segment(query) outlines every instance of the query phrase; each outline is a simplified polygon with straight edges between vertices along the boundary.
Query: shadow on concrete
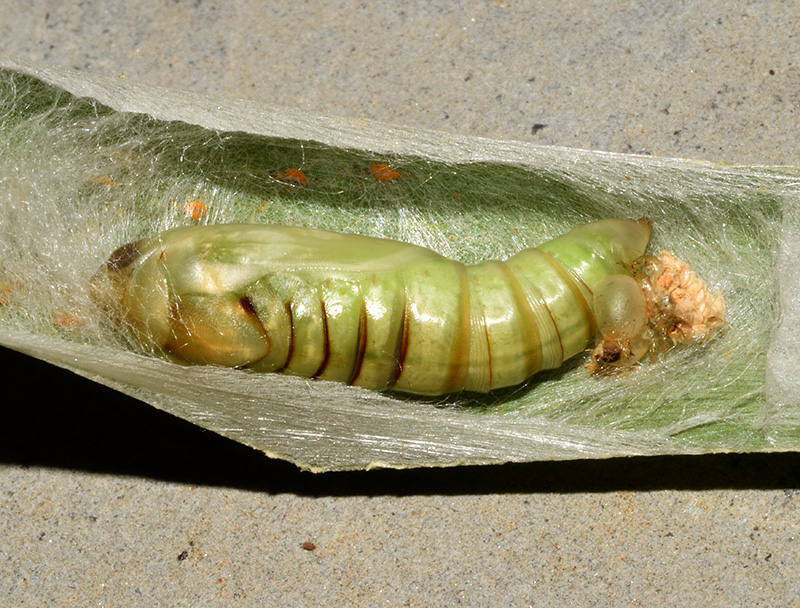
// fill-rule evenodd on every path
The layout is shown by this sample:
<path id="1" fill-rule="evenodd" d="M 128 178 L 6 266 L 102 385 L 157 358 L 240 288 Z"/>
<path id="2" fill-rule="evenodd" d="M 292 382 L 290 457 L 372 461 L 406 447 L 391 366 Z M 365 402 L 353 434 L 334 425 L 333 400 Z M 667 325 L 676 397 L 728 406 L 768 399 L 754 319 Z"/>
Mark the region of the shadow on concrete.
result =
<path id="1" fill-rule="evenodd" d="M 463 467 L 445 469 L 383 470 L 317 474 L 305 472 L 291 464 L 269 458 L 256 451 L 56 367 L 0 347 L 0 365 L 7 383 L 0 428 L 0 463 L 6 465 L 71 469 L 101 474 L 142 477 L 186 484 L 228 487 L 268 493 L 293 493 L 306 496 L 351 495 L 445 495 L 527 493 L 734 489 L 790 489 L 800 487 L 800 454 L 738 454 L 695 456 L 644 457 Z"/>

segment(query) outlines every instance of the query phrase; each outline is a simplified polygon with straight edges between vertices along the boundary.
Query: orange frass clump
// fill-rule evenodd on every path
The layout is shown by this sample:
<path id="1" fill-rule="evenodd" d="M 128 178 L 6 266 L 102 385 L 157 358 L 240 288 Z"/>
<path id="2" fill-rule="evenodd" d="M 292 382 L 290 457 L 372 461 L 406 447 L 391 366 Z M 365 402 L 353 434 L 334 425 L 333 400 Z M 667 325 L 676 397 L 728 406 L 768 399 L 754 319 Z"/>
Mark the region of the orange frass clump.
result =
<path id="1" fill-rule="evenodd" d="M 708 340 L 723 327 L 725 315 L 725 305 L 721 294 L 710 290 L 704 281 L 697 276 L 686 263 L 670 252 L 663 251 L 655 258 L 644 256 L 639 271 L 646 274 L 643 285 L 652 324 L 674 344 Z"/>
<path id="2" fill-rule="evenodd" d="M 657 256 L 643 256 L 634 261 L 631 268 L 633 276 L 617 275 L 601 280 L 595 288 L 595 313 L 601 326 L 601 316 L 610 318 L 612 322 L 606 322 L 607 327 L 599 327 L 603 335 L 593 352 L 588 368 L 592 373 L 601 374 L 629 369 L 649 350 L 651 357 L 678 344 L 705 343 L 725 326 L 725 303 L 720 292 L 711 290 L 703 280 L 692 271 L 688 264 L 668 251 L 663 251 Z M 615 306 L 605 305 L 602 295 L 614 303 L 614 297 L 618 300 Z M 613 290 L 601 290 L 604 285 L 612 286 Z"/>
<path id="3" fill-rule="evenodd" d="M 207 208 L 200 200 L 192 199 L 184 204 L 184 212 L 187 217 L 195 221 L 199 221 L 206 212 Z"/>
<path id="4" fill-rule="evenodd" d="M 301 170 L 297 169 L 286 169 L 284 173 L 278 174 L 277 178 L 282 181 L 295 183 L 302 186 L 306 186 L 308 182 L 308 178 Z"/>
<path id="5" fill-rule="evenodd" d="M 400 173 L 394 170 L 388 164 L 377 164 L 373 163 L 371 170 L 376 180 L 383 181 L 391 181 L 400 177 Z"/>

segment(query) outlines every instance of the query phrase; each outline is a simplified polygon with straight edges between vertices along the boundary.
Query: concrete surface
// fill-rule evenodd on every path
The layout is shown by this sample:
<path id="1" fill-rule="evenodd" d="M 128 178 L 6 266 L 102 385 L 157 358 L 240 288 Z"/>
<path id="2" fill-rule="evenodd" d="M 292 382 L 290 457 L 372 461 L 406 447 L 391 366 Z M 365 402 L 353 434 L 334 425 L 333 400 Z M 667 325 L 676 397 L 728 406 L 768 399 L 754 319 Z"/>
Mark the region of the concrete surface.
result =
<path id="1" fill-rule="evenodd" d="M 697 605 L 799 606 L 800 460 L 796 454 L 627 459 L 444 470 L 311 475 L 157 412 L 144 405 L 20 355 L 1 352 L 6 396 L 23 391 L 22 408 L 4 404 L 0 438 L 0 601 L 7 606 L 538 606 Z M 298 106 L 316 112 L 364 117 L 467 134 L 568 146 L 749 163 L 798 164 L 800 42 L 796 7 L 780 1 L 587 2 L 357 2 L 353 0 L 291 2 L 65 2 L 0 0 L 0 49 L 11 55 L 158 84 Z"/>

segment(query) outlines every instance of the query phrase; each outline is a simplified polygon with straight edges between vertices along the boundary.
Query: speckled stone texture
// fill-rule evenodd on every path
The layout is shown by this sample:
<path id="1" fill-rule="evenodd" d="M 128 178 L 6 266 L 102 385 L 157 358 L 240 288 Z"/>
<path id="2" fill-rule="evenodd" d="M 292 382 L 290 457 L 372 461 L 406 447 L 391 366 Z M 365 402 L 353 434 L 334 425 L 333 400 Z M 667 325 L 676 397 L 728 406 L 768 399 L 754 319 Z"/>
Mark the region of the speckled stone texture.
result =
<path id="1" fill-rule="evenodd" d="M 799 504 L 800 458 L 794 454 L 631 459 L 439 470 L 310 475 L 22 355 L 2 351 L 6 398 L 21 390 L 25 397 L 4 403 L 0 440 L 0 595 L 7 606 L 614 606 L 619 605 L 800 606 Z M 795 5 L 767 0 L 743 3 L 707 2 L 383 2 L 64 2 L 0 0 L 2 51 L 15 56 L 157 84 L 295 106 L 315 112 L 367 118 L 464 134 L 585 148 L 761 164 L 797 164 L 800 41 Z"/>

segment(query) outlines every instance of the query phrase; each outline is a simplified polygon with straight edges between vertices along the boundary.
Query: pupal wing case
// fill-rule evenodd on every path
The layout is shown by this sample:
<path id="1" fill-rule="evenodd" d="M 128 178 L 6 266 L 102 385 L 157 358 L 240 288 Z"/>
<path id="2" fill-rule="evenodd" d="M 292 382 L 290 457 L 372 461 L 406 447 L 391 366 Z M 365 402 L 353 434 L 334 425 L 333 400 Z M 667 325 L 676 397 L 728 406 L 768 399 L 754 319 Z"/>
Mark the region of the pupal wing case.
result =
<path id="1" fill-rule="evenodd" d="M 389 389 L 423 395 L 440 395 L 464 390 L 483 392 L 521 383 L 539 370 L 553 368 L 585 349 L 597 330 L 592 305 L 592 287 L 606 276 L 627 273 L 631 263 L 644 253 L 652 229 L 649 219 L 634 220 L 608 219 L 582 225 L 536 248 L 525 249 L 504 261 L 487 261 L 469 266 L 446 258 L 426 248 L 391 240 L 294 227 L 230 224 L 177 228 L 117 249 L 94 280 L 95 294 L 146 350 L 195 363 L 241 367 L 337 381 L 378 390 Z"/>

